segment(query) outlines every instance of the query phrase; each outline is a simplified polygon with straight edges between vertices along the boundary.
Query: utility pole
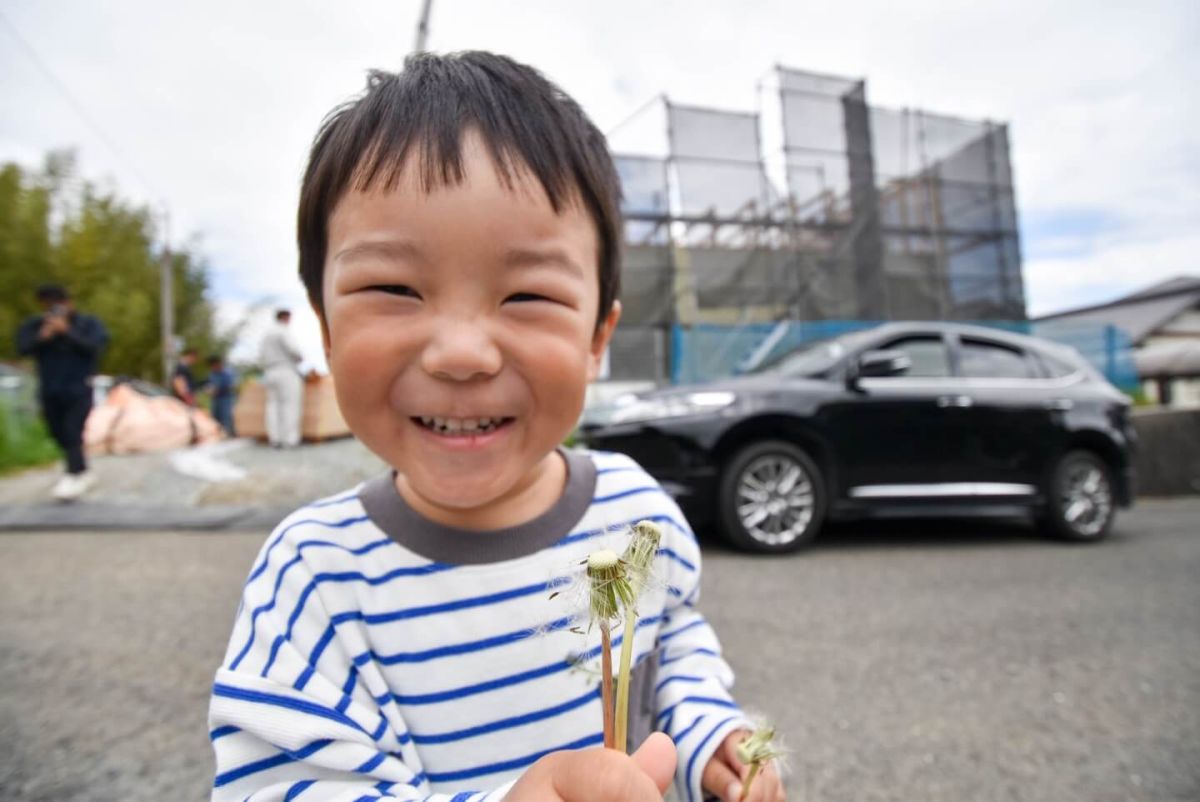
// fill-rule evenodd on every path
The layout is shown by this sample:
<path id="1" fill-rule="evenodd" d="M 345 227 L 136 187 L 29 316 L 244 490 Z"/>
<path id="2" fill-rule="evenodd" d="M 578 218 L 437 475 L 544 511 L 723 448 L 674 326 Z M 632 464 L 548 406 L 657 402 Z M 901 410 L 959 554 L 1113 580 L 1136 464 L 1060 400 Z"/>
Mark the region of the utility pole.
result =
<path id="1" fill-rule="evenodd" d="M 432 0 L 424 0 L 421 15 L 419 19 L 413 53 L 419 53 L 425 52 L 429 29 L 429 22 Z"/>
<path id="2" fill-rule="evenodd" d="M 160 310 L 161 344 L 163 368 L 163 382 L 169 384 L 175 357 L 175 331 L 172 258 L 170 246 L 170 222 L 169 211 L 164 209 L 162 213 L 163 219 L 163 239 L 160 269 L 161 288 L 160 293 Z"/>

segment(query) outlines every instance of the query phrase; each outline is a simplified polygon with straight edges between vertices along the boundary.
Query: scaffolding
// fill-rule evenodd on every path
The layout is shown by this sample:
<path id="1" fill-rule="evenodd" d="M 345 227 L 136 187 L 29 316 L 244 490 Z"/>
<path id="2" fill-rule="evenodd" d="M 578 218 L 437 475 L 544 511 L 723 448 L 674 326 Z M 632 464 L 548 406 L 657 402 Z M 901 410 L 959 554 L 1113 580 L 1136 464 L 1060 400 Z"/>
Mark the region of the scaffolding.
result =
<path id="1" fill-rule="evenodd" d="M 868 105 L 864 81 L 777 67 L 761 92 L 758 112 L 735 112 L 676 104 L 664 97 L 657 102 L 665 120 L 666 155 L 615 154 L 622 185 L 626 243 L 621 300 L 625 310 L 610 362 L 614 379 L 668 379 L 673 327 L 717 324 L 737 328 L 786 321 L 937 319 L 1025 321 L 1026 316 L 1007 129 L 1004 125 L 906 109 L 894 110 Z M 778 125 L 764 127 L 763 119 L 770 114 Z M 764 148 L 764 139 L 772 137 L 778 145 Z"/>

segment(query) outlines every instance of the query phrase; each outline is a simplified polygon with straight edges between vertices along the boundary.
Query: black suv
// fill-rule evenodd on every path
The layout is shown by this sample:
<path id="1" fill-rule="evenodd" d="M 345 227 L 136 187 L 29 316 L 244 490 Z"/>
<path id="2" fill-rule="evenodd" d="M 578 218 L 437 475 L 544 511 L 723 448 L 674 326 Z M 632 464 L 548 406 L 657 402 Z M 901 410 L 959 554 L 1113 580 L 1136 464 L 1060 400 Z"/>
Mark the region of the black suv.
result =
<path id="1" fill-rule="evenodd" d="M 584 414 L 580 439 L 591 448 L 629 453 L 673 494 L 695 526 L 713 522 L 733 544 L 751 551 L 784 553 L 812 540 L 824 520 L 865 516 L 1002 514 L 1032 512 L 1050 533 L 1073 540 L 1099 540 L 1109 532 L 1117 506 L 1130 506 L 1133 495 L 1132 451 L 1135 441 L 1129 416 L 1129 401 L 1070 347 L 983 327 L 934 323 L 893 323 L 839 337 L 809 343 L 748 375 L 700 385 L 673 387 L 627 397 Z"/>

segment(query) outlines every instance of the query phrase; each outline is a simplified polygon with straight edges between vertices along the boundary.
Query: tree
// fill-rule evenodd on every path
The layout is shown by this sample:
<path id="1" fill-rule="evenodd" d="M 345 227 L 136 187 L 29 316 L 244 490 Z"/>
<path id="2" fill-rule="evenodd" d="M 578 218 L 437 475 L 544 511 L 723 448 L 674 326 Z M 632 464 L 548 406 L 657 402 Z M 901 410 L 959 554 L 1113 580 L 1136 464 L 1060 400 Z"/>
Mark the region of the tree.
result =
<path id="1" fill-rule="evenodd" d="M 13 334 L 22 319 L 39 311 L 34 292 L 38 285 L 50 281 L 61 283 L 71 291 L 78 309 L 97 315 L 110 330 L 111 340 L 100 367 L 101 372 L 153 380 L 161 379 L 160 284 L 161 247 L 157 244 L 154 218 L 149 209 L 122 199 L 117 192 L 77 178 L 71 152 L 50 153 L 41 172 L 30 172 L 13 163 L 0 166 L 0 360 L 17 358 Z M 170 254 L 174 278 L 176 334 L 202 352 L 226 351 L 231 343 L 216 332 L 214 307 L 211 301 L 207 266 L 194 240 Z"/>

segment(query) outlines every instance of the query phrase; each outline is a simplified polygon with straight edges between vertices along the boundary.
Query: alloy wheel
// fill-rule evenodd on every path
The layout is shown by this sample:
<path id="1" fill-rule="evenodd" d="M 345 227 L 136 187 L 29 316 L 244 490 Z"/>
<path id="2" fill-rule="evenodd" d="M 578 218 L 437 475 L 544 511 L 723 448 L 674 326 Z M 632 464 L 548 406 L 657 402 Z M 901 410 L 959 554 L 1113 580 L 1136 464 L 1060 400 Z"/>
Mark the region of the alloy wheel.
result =
<path id="1" fill-rule="evenodd" d="M 815 499 L 812 479 L 800 463 L 785 454 L 766 454 L 751 461 L 740 474 L 736 485 L 735 506 L 740 521 L 748 534 L 760 542 L 774 546 L 787 544 L 802 536 L 808 528 L 814 514 Z"/>

